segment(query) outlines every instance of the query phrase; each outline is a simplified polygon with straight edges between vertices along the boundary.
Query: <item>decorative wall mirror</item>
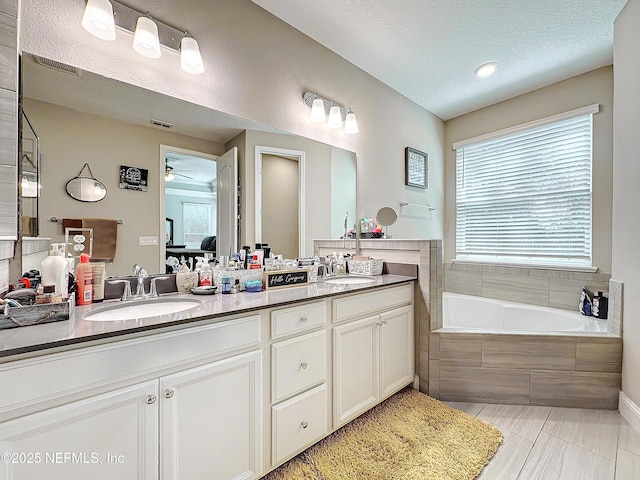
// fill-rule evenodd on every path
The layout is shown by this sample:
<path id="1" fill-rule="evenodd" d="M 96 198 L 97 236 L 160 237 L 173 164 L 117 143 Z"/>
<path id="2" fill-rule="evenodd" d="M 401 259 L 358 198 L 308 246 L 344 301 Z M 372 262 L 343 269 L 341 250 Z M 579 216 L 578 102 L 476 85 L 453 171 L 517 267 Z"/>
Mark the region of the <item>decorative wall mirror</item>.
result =
<path id="1" fill-rule="evenodd" d="M 78 174 L 66 183 L 65 188 L 68 195 L 76 200 L 84 202 L 97 202 L 104 199 L 107 193 L 107 190 L 105 185 L 94 177 L 88 164 L 86 162 Z M 84 169 L 88 171 L 89 176 L 82 176 Z"/>

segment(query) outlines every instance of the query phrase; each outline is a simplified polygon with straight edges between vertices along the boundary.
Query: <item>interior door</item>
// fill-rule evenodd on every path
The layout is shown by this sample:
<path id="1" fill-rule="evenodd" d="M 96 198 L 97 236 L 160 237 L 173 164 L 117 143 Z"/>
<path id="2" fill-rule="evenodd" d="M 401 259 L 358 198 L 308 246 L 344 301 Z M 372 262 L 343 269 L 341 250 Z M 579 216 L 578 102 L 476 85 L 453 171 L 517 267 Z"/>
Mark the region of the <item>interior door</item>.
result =
<path id="1" fill-rule="evenodd" d="M 217 158 L 216 162 L 217 166 L 217 213 L 216 244 L 216 257 L 225 256 L 238 251 L 238 226 L 239 222 L 238 205 L 238 180 L 237 147 L 233 148 L 221 156 Z"/>

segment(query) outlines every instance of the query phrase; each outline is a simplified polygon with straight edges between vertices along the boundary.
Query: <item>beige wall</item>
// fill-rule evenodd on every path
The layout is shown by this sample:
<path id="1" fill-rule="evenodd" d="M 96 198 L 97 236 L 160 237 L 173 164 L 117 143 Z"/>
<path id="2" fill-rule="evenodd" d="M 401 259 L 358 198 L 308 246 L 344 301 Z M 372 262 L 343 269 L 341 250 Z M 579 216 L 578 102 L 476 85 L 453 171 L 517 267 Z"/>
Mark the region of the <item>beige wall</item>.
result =
<path id="1" fill-rule="evenodd" d="M 299 258 L 298 198 L 299 170 L 297 161 L 274 155 L 262 155 L 262 191 L 263 195 L 262 210 L 262 243 L 268 243 L 273 254 L 282 254 L 286 258 Z"/>
<path id="2" fill-rule="evenodd" d="M 402 215 L 396 227 L 396 236 L 416 238 L 442 238 L 442 189 L 443 181 L 442 160 L 444 125 L 441 120 L 337 55 L 247 0 L 184 0 L 180 2 L 147 2 L 132 0 L 127 3 L 144 11 L 149 7 L 154 16 L 193 33 L 199 43 L 206 69 L 205 74 L 194 76 L 180 71 L 178 53 L 165 52 L 160 60 L 145 59 L 131 49 L 131 35 L 119 34 L 115 42 L 104 42 L 89 35 L 80 25 L 84 3 L 79 1 L 59 3 L 46 0 L 22 2 L 21 45 L 24 50 L 140 86 L 356 152 L 358 156 L 358 215 L 370 215 L 386 205 L 398 208 L 401 201 L 433 205 L 438 209 L 432 214 Z M 351 107 L 357 113 L 360 133 L 350 136 L 308 121 L 309 111 L 301 99 L 305 91 L 314 91 Z M 429 153 L 430 189 L 422 190 L 404 186 L 404 149 L 407 145 Z"/>
<path id="3" fill-rule="evenodd" d="M 587 73 L 447 121 L 445 125 L 445 226 L 444 259 L 446 263 L 455 257 L 455 152 L 452 148 L 452 143 L 596 103 L 600 105 L 600 112 L 594 116 L 593 163 L 593 265 L 599 267 L 599 272 L 611 273 L 611 244 L 612 166 L 613 69 L 608 66 Z"/>
<path id="4" fill-rule="evenodd" d="M 638 59 L 638 45 L 640 45 L 640 0 L 630 0 L 617 19 L 614 26 L 615 98 L 614 133 L 613 139 L 614 155 L 613 180 L 614 189 L 613 202 L 612 257 L 612 278 L 624 283 L 623 310 L 624 314 L 623 327 L 623 365 L 622 390 L 636 405 L 640 406 L 640 342 L 640 256 L 638 252 L 638 238 L 640 238 L 640 218 L 638 214 L 638 206 L 640 202 L 640 190 L 637 185 L 640 178 L 640 163 L 638 159 L 638 137 L 640 130 L 640 94 L 638 87 L 640 80 L 640 63 Z"/>
<path id="5" fill-rule="evenodd" d="M 160 264 L 159 246 L 139 246 L 139 236 L 159 235 L 160 218 L 158 169 L 160 150 L 159 145 L 163 144 L 218 155 L 225 152 L 222 145 L 149 127 L 143 127 L 98 116 L 82 113 L 54 105 L 26 98 L 24 109 L 40 138 L 42 170 L 42 184 L 40 206 L 40 220 L 41 235 L 60 242 L 64 240 L 62 225 L 48 221 L 51 217 L 64 218 L 115 218 L 123 220 L 123 224 L 119 226 L 117 251 L 114 263 L 107 265 L 107 275 L 129 275 L 133 263 L 139 263 L 152 272 L 165 271 Z M 94 176 L 106 185 L 108 194 L 104 200 L 94 203 L 79 202 L 68 196 L 64 190 L 66 182 L 78 174 L 85 162 L 89 164 Z M 147 192 L 118 189 L 119 169 L 120 164 L 149 169 L 149 184 Z"/>
<path id="6" fill-rule="evenodd" d="M 304 240 L 305 248 L 304 255 L 311 255 L 313 250 L 313 240 L 326 237 L 330 229 L 331 216 L 330 199 L 331 177 L 331 153 L 332 148 L 328 145 L 304 138 L 290 135 L 285 135 L 254 131 L 246 131 L 245 158 L 239 162 L 243 164 L 244 191 L 242 198 L 244 205 L 241 209 L 243 213 L 243 223 L 244 233 L 241 237 L 244 243 L 251 246 L 255 241 L 255 147 L 260 146 L 305 151 L 305 204 L 303 214 L 305 218 Z"/>

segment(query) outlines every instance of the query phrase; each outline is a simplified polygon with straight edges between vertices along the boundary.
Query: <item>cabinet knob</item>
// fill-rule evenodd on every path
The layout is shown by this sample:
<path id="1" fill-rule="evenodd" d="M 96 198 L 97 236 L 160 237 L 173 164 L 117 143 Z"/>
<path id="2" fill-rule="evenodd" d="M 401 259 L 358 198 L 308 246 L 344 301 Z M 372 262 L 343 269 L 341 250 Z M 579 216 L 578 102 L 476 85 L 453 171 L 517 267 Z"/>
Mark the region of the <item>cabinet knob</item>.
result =
<path id="1" fill-rule="evenodd" d="M 382 322 L 383 325 L 387 325 L 387 319 L 383 319 Z"/>
<path id="2" fill-rule="evenodd" d="M 157 399 L 157 398 L 155 395 L 151 394 L 149 395 L 148 395 L 146 399 L 146 403 L 150 405 L 155 403 Z"/>
<path id="3" fill-rule="evenodd" d="M 174 390 L 170 389 L 166 389 L 164 392 L 164 398 L 169 399 L 173 397 L 175 392 Z"/>
<path id="4" fill-rule="evenodd" d="M 300 316 L 300 322 L 302 323 L 306 323 L 308 320 L 306 316 L 302 316 L 301 318 Z"/>
<path id="5" fill-rule="evenodd" d="M 304 421 L 301 422 L 301 426 L 304 430 L 305 429 L 309 426 L 308 422 Z"/>
<path id="6" fill-rule="evenodd" d="M 300 367 L 302 369 L 307 369 L 308 365 L 308 363 L 306 362 L 301 362 Z"/>

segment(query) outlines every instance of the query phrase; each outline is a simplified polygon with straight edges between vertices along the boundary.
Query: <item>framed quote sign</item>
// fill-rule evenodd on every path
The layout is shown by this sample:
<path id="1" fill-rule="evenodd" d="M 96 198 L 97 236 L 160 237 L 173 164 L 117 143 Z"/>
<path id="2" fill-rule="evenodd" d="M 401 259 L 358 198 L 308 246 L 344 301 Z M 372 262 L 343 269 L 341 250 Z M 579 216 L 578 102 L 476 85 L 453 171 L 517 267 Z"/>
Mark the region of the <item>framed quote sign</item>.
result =
<path id="1" fill-rule="evenodd" d="M 405 185 L 426 189 L 428 184 L 428 154 L 412 148 L 407 146 L 405 149 Z"/>

